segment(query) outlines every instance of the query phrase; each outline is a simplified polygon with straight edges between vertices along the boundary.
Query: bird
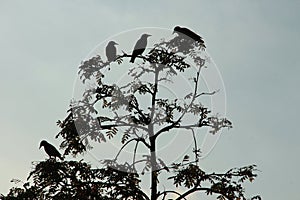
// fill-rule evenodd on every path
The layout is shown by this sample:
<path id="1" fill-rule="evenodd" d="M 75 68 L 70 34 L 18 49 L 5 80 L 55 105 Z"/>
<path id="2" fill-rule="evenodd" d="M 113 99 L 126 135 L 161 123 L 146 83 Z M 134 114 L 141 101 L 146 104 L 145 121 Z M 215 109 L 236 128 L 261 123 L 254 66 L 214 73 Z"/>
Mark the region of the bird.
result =
<path id="1" fill-rule="evenodd" d="M 52 157 L 56 158 L 57 157 L 61 159 L 62 161 L 63 159 L 61 155 L 57 149 L 52 145 L 46 141 L 44 140 L 43 139 L 40 143 L 40 147 L 39 147 L 40 149 L 43 145 L 45 152 L 49 155 L 50 159 Z"/>
<path id="2" fill-rule="evenodd" d="M 203 38 L 194 32 L 189 29 L 184 27 L 176 26 L 173 31 L 173 34 L 176 33 L 180 36 L 187 36 L 192 39 L 198 42 L 205 47 Z"/>
<path id="3" fill-rule="evenodd" d="M 116 45 L 117 45 L 119 44 L 113 41 L 110 41 L 106 47 L 106 55 L 108 62 L 110 62 L 115 61 L 116 57 L 116 54 L 117 50 L 115 46 Z"/>
<path id="4" fill-rule="evenodd" d="M 141 37 L 136 43 L 134 47 L 134 49 L 132 53 L 132 56 L 130 62 L 134 63 L 135 59 L 137 56 L 142 54 L 146 48 L 147 44 L 147 38 L 151 36 L 152 35 L 147 34 L 143 34 Z"/>

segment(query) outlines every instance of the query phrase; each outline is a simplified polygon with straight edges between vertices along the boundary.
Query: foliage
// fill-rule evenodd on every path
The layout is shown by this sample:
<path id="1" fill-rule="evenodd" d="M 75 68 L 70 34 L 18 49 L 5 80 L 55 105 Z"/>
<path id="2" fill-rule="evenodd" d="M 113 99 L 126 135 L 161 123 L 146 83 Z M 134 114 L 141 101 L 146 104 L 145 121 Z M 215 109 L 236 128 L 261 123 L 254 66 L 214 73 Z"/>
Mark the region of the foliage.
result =
<path id="1" fill-rule="evenodd" d="M 33 183 L 27 182 L 23 185 L 23 188 L 12 188 L 7 196 L 2 198 L 6 200 L 23 199 L 39 200 L 42 199 L 56 200 L 65 199 L 79 199 L 77 200 L 88 199 L 92 200 L 101 199 L 105 199 L 109 200 L 118 199 L 145 199 L 145 194 L 140 190 L 139 183 L 139 178 L 138 174 L 132 173 L 127 173 L 110 167 L 99 169 L 94 169 L 88 164 L 82 161 L 70 161 L 58 162 L 53 159 L 49 159 L 38 163 L 36 163 L 27 180 L 31 178 Z"/>
<path id="2" fill-rule="evenodd" d="M 196 140 L 195 130 L 205 127 L 209 128 L 211 134 L 215 134 L 223 128 L 232 128 L 232 123 L 226 118 L 220 118 L 207 107 L 199 103 L 198 99 L 205 95 L 214 95 L 217 91 L 199 92 L 200 72 L 206 67 L 206 59 L 202 56 L 205 46 L 191 40 L 178 36 L 169 40 L 163 40 L 153 46 L 148 54 L 136 58 L 142 63 L 132 66 L 128 71 L 129 78 L 126 84 L 107 83 L 103 69 L 110 67 L 110 63 L 105 61 L 98 55 L 82 62 L 79 68 L 79 75 L 83 83 L 96 79 L 96 86 L 85 91 L 82 95 L 82 99 L 72 101 L 66 118 L 57 122 L 61 130 L 55 137 L 63 139 L 60 146 L 64 151 L 64 156 L 82 154 L 92 148 L 91 142 L 103 143 L 121 134 L 120 141 L 121 147 L 114 158 L 103 161 L 103 168 L 97 169 L 82 161 L 68 161 L 58 162 L 52 159 L 35 163 L 26 183 L 20 188 L 12 188 L 7 196 L 1 198 L 6 199 L 135 199 L 166 199 L 171 194 L 176 194 L 178 199 L 185 199 L 194 192 L 202 191 L 209 195 L 216 194 L 218 199 L 242 200 L 246 199 L 242 183 L 248 179 L 251 183 L 256 176 L 256 166 L 252 165 L 240 168 L 234 168 L 224 173 L 208 173 L 203 171 L 199 165 L 200 150 L 195 142 L 193 149 L 194 159 L 190 161 L 190 156 L 185 155 L 182 162 L 168 165 L 156 153 L 156 143 L 160 135 L 177 130 L 191 131 L 194 141 Z M 196 72 L 189 79 L 193 87 L 192 91 L 184 91 L 177 98 L 164 98 L 160 96 L 161 84 L 173 84 L 180 73 L 183 77 L 191 70 L 196 68 Z M 174 190 L 170 191 L 158 191 L 159 180 L 161 173 L 168 173 L 169 180 L 173 181 L 173 185 L 177 187 L 184 187 L 185 191 L 180 193 Z M 118 159 L 121 152 L 129 143 L 135 143 L 132 162 L 119 163 Z M 143 175 L 146 171 L 150 171 L 151 181 L 150 195 L 141 190 L 139 173 Z M 149 154 L 138 158 L 137 149 L 140 144 L 149 150 Z M 132 56 L 124 52 L 114 62 L 120 65 L 127 65 L 123 60 Z M 143 169 L 139 171 L 136 167 L 136 163 L 144 163 Z M 146 76 L 152 76 L 151 81 L 145 79 Z M 251 199 L 261 199 L 257 195 Z"/>

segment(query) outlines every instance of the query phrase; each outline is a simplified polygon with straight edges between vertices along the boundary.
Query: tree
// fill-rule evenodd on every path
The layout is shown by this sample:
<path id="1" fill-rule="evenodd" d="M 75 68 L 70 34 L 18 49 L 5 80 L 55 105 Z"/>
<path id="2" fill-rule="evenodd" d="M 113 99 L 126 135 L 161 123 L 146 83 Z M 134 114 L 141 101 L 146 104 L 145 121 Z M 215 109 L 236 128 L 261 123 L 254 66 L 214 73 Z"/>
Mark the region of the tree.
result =
<path id="1" fill-rule="evenodd" d="M 125 67 L 129 65 L 127 58 L 132 58 L 130 54 L 124 52 L 113 61 L 104 61 L 99 54 L 81 63 L 79 67 L 79 74 L 83 83 L 95 79 L 96 86 L 85 90 L 81 99 L 72 101 L 66 118 L 56 123 L 62 130 L 55 136 L 62 138 L 61 148 L 64 149 L 64 156 L 83 154 L 92 148 L 91 142 L 103 143 L 120 135 L 121 147 L 114 158 L 103 160 L 103 168 L 94 168 L 82 160 L 57 162 L 55 158 L 35 163 L 26 183 L 24 183 L 23 188 L 12 188 L 7 196 L 3 196 L 4 199 L 120 199 L 137 199 L 146 200 L 169 199 L 172 194 L 175 199 L 186 199 L 193 193 L 202 191 L 209 195 L 217 195 L 217 199 L 246 199 L 242 183 L 247 180 L 252 182 L 256 176 L 255 171 L 257 170 L 255 165 L 231 169 L 224 173 L 208 173 L 202 170 L 199 161 L 201 152 L 197 144 L 197 135 L 196 130 L 207 127 L 212 135 L 224 128 L 231 128 L 232 124 L 228 119 L 219 117 L 211 112 L 209 108 L 199 102 L 199 98 L 206 95 L 214 95 L 217 91 L 199 92 L 200 76 L 201 70 L 205 69 L 206 61 L 202 54 L 205 49 L 204 44 L 187 37 L 180 35 L 168 40 L 164 39 L 150 47 L 149 54 L 137 56 L 138 64 L 130 64 L 128 71 L 129 77 L 125 83 L 110 83 L 106 81 L 106 75 L 103 69 L 112 67 L 112 63 L 117 63 L 117 67 Z M 165 134 L 169 134 L 175 131 L 179 133 L 190 132 L 193 148 L 191 153 L 184 155 L 181 162 L 166 163 L 157 153 L 157 144 L 160 137 Z M 176 78 L 190 74 L 191 65 L 196 66 L 196 70 L 190 79 L 193 88 L 189 91 L 182 91 L 180 96 L 166 98 L 161 92 L 163 84 L 176 84 Z M 183 193 L 176 190 L 160 190 L 158 186 L 161 174 L 166 174 L 174 186 L 186 188 Z M 140 188 L 141 176 L 146 176 L 148 171 L 151 182 L 151 191 L 145 191 Z M 132 157 L 130 161 L 119 161 L 120 154 L 133 143 Z M 147 150 L 148 154 L 138 154 L 139 147 Z M 260 199 L 259 195 L 250 199 Z M 32 179 L 32 183 L 27 181 Z"/>

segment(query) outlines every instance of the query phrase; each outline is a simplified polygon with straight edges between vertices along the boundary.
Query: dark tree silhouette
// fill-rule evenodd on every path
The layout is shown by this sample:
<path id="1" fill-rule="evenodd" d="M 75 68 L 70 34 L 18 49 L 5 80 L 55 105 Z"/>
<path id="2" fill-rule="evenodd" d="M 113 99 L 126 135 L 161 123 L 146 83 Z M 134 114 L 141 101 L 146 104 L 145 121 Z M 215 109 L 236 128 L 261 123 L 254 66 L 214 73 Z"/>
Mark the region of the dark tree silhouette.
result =
<path id="1" fill-rule="evenodd" d="M 29 175 L 28 179 L 32 178 L 33 186 L 28 182 L 24 183 L 22 188 L 12 188 L 7 196 L 1 198 L 12 200 L 12 199 L 27 200 L 55 199 L 60 200 L 64 199 L 69 200 L 82 200 L 87 199 L 91 200 L 106 199 L 114 200 L 115 199 L 145 199 L 146 195 L 141 191 L 138 185 L 139 182 L 137 174 L 131 173 L 129 174 L 113 168 L 94 169 L 87 163 L 80 161 L 71 161 L 57 162 L 53 159 L 48 159 L 48 160 L 36 163 L 34 169 Z"/>
<path id="2" fill-rule="evenodd" d="M 124 67 L 129 66 L 128 73 L 131 78 L 124 84 L 107 83 L 104 70 L 110 62 L 104 62 L 99 55 L 81 63 L 79 73 L 82 82 L 95 78 L 97 82 L 97 86 L 84 92 L 82 99 L 72 102 L 66 119 L 56 122 L 61 129 L 55 137 L 63 139 L 60 147 L 64 149 L 64 156 L 82 154 L 90 149 L 93 141 L 101 144 L 120 135 L 120 148 L 114 158 L 103 160 L 103 168 L 94 168 L 83 161 L 68 161 L 58 162 L 52 159 L 35 163 L 26 183 L 23 184 L 23 188 L 12 188 L 7 196 L 1 198 L 6 199 L 134 199 L 147 200 L 184 199 L 188 199 L 194 192 L 204 192 L 208 195 L 217 195 L 217 199 L 242 200 L 246 199 L 242 183 L 248 179 L 251 183 L 256 177 L 256 166 L 252 165 L 239 168 L 233 168 L 223 173 L 202 171 L 199 161 L 201 154 L 196 141 L 197 135 L 196 130 L 206 127 L 210 129 L 210 134 L 215 134 L 222 129 L 232 127 L 231 122 L 225 118 L 220 118 L 199 102 L 199 98 L 205 95 L 214 95 L 217 91 L 199 92 L 200 76 L 201 70 L 205 69 L 206 60 L 201 57 L 201 52 L 205 50 L 205 46 L 192 38 L 182 37 L 182 33 L 169 40 L 162 40 L 151 47 L 148 54 L 142 56 L 143 51 L 131 55 L 124 52 L 113 61 Z M 190 155 L 184 154 L 180 162 L 167 163 L 159 155 L 157 151 L 158 140 L 161 136 L 176 131 L 187 131 L 191 133 L 191 139 L 194 145 Z M 190 91 L 184 91 L 176 98 L 163 98 L 160 91 L 163 83 L 175 83 L 179 74 L 183 76 L 190 70 L 193 64 L 197 69 L 190 80 L 194 88 Z M 181 191 L 174 189 L 159 190 L 160 178 L 164 173 L 175 187 L 181 187 Z M 124 150 L 130 144 L 134 144 L 131 161 L 121 162 L 119 158 Z M 151 188 L 147 191 L 140 188 L 141 177 L 150 175 Z M 137 65 L 128 63 L 127 58 L 142 60 L 142 64 Z M 147 150 L 149 154 L 138 155 L 138 151 L 141 146 Z M 260 199 L 259 195 L 250 199 Z M 144 77 L 151 77 L 150 81 Z"/>

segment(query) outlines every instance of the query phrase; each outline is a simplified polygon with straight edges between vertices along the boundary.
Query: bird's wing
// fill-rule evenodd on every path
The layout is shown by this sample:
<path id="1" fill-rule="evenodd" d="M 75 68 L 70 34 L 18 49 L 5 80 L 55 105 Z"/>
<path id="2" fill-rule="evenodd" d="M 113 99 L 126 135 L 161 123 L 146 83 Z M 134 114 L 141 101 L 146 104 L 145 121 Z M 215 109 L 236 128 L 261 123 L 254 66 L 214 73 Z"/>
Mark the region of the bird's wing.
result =
<path id="1" fill-rule="evenodd" d="M 109 44 L 106 48 L 106 55 L 109 61 L 114 60 L 116 56 L 116 47 L 113 45 Z"/>
<path id="2" fill-rule="evenodd" d="M 182 28 L 182 33 L 192 38 L 195 38 L 199 36 L 192 31 L 186 28 Z"/>
<path id="3" fill-rule="evenodd" d="M 49 155 L 57 157 L 61 157 L 61 154 L 59 152 L 53 145 L 49 144 L 47 148 L 48 148 L 49 153 L 47 152 Z"/>
<path id="4" fill-rule="evenodd" d="M 203 38 L 199 35 L 187 28 L 181 28 L 180 32 L 185 35 L 201 43 L 204 43 Z"/>
<path id="5" fill-rule="evenodd" d="M 137 42 L 134 48 L 134 50 L 142 49 L 146 49 L 145 48 L 147 44 L 147 40 L 143 38 L 140 38 Z"/>

